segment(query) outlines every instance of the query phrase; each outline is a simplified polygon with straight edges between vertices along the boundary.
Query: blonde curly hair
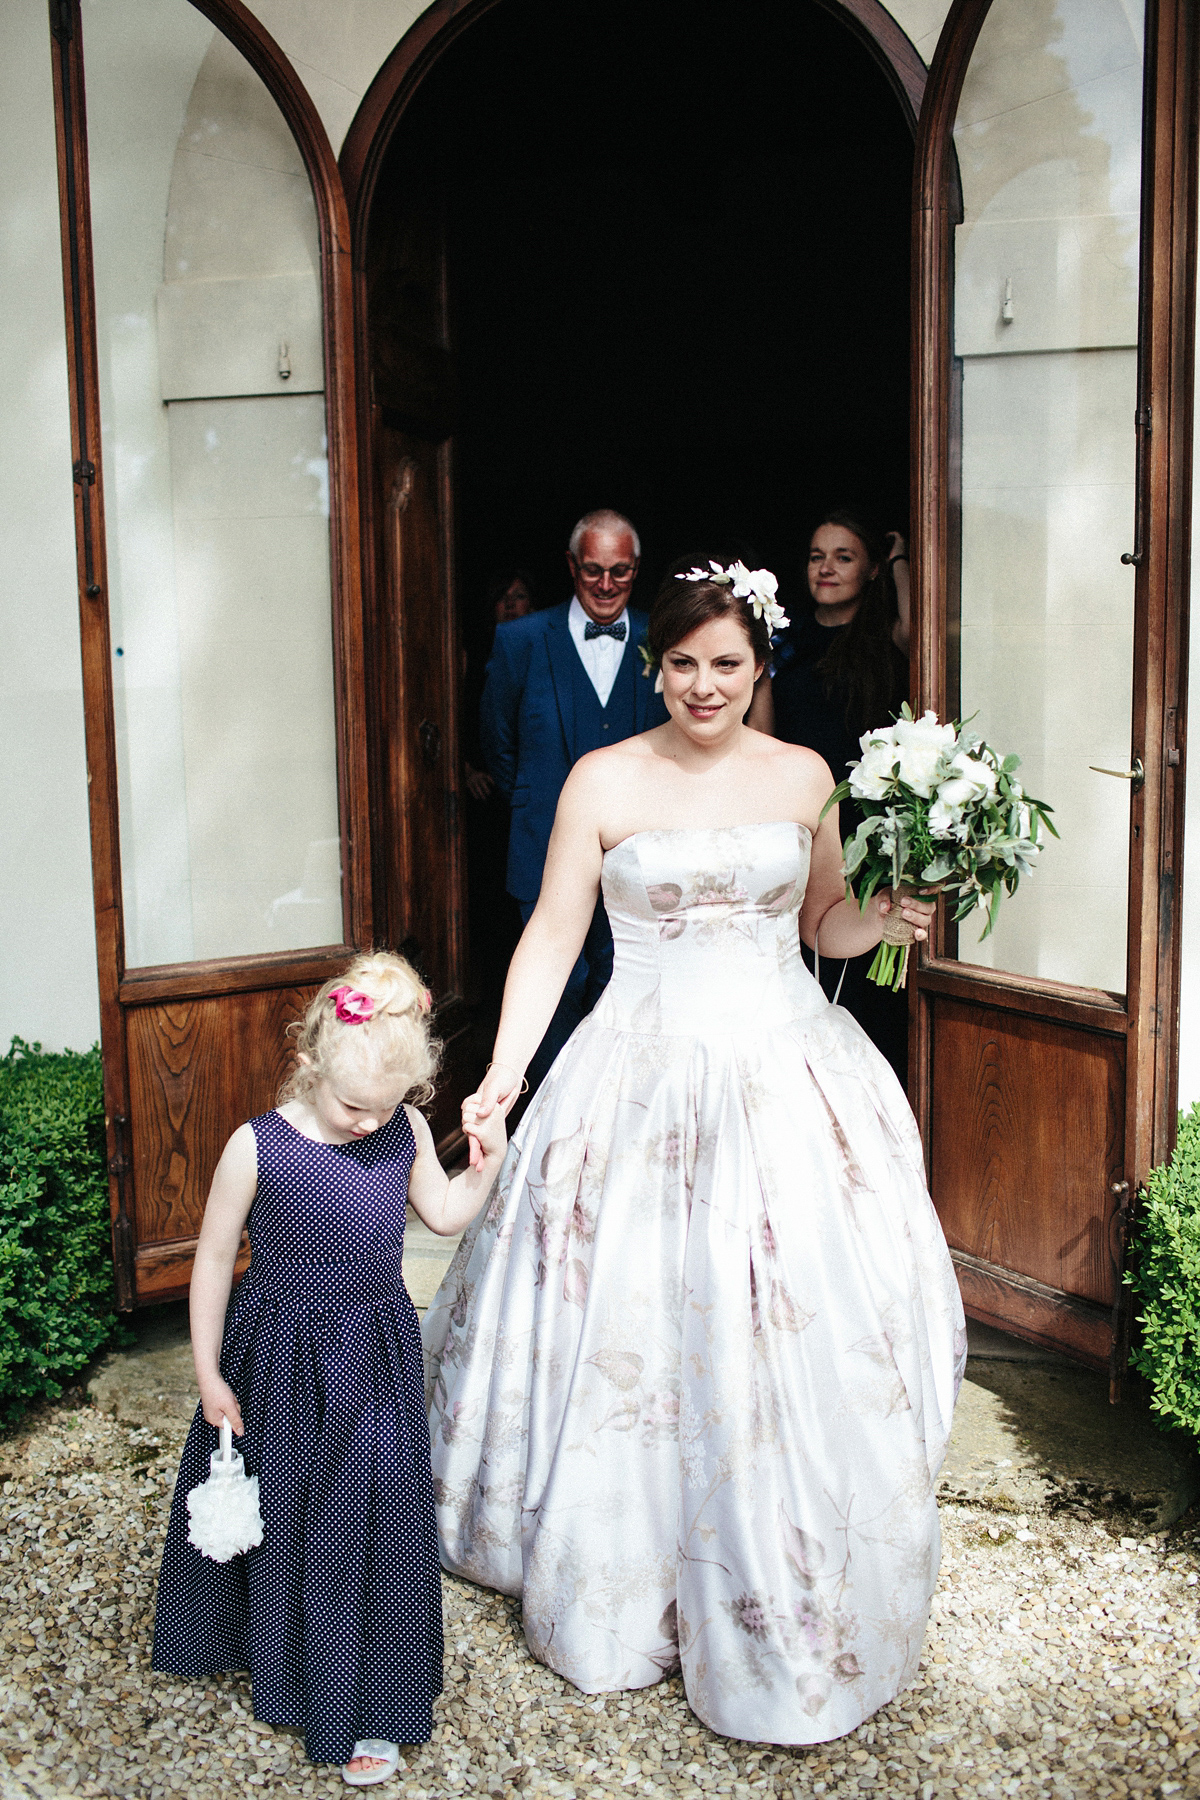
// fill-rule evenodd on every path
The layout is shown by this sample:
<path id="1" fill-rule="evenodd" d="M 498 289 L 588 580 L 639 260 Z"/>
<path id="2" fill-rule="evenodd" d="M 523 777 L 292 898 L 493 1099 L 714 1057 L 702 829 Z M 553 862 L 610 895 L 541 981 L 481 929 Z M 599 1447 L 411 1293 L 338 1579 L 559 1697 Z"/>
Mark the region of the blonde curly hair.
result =
<path id="1" fill-rule="evenodd" d="M 442 1047 L 430 1033 L 430 996 L 420 975 L 403 957 L 385 950 L 358 954 L 343 972 L 326 981 L 301 1017 L 286 1029 L 293 1040 L 297 1063 L 279 1091 L 278 1102 L 305 1097 L 316 1081 L 331 1075 L 347 1052 L 360 1054 L 367 1049 L 378 1064 L 409 1076 L 405 1098 L 418 1106 L 432 1098 Z M 344 987 L 366 996 L 374 1003 L 369 1018 L 349 1022 L 340 1017 L 334 993 Z"/>

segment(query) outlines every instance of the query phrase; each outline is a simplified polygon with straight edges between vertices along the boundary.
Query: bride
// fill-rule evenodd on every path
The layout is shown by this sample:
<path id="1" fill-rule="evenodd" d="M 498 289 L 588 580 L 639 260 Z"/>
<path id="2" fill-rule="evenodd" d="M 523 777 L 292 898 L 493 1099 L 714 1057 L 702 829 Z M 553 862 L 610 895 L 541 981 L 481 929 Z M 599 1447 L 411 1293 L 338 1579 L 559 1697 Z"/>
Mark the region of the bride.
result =
<path id="1" fill-rule="evenodd" d="M 714 1730 L 738 1738 L 798 1745 L 841 1737 L 896 1695 L 916 1671 L 940 1554 L 935 1489 L 965 1355 L 963 1317 L 952 1265 L 928 1195 L 917 1128 L 893 1072 L 849 1014 L 829 1003 L 802 961 L 798 939 L 842 959 L 878 943 L 887 896 L 862 913 L 845 899 L 836 811 L 820 819 L 833 779 L 816 753 L 763 736 L 743 724 L 780 613 L 771 575 L 713 566 L 666 582 L 651 613 L 649 639 L 670 717 L 664 726 L 582 758 L 562 790 L 539 901 L 514 956 L 480 1108 L 511 1106 L 582 944 L 601 884 L 616 946 L 614 974 L 595 1011 L 574 1032 L 516 1132 L 488 1206 L 465 1238 L 424 1323 L 442 1563 L 454 1573 L 520 1598 L 532 1653 L 587 1693 L 648 1685 L 681 1668 L 690 1706 Z M 923 938 L 933 906 L 905 900 L 901 909 Z"/>

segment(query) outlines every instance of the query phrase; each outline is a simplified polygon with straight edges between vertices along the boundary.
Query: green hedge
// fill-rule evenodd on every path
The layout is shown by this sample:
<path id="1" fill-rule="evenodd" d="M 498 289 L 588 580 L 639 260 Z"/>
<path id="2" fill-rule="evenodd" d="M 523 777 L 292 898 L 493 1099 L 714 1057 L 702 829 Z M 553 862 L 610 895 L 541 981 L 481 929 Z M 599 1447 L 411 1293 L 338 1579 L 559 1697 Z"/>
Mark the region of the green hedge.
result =
<path id="1" fill-rule="evenodd" d="M 0 1427 L 13 1424 L 32 1401 L 54 1397 L 120 1329 L 114 1307 L 101 1062 L 98 1046 L 87 1052 L 48 1053 L 15 1037 L 7 1054 L 0 1058 Z"/>
<path id="2" fill-rule="evenodd" d="M 1141 1331 L 1130 1361 L 1152 1383 L 1152 1407 L 1168 1423 L 1200 1436 L 1200 1101 L 1180 1121 L 1176 1148 L 1169 1162 L 1152 1171 L 1137 1211 L 1127 1281 L 1142 1303 L 1138 1316 Z"/>

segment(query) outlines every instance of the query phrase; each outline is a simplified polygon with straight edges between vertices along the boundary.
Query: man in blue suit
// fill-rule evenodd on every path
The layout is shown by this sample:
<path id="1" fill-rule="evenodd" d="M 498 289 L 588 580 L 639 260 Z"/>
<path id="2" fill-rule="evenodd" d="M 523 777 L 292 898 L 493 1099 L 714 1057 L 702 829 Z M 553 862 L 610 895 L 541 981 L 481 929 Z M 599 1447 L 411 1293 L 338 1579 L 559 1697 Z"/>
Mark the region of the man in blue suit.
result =
<path id="1" fill-rule="evenodd" d="M 640 543 L 633 525 L 619 513 L 604 509 L 585 514 L 572 531 L 567 557 L 575 594 L 568 603 L 498 626 L 481 704 L 481 742 L 486 765 L 512 807 L 506 884 L 527 923 L 536 903 L 559 794 L 574 763 L 588 752 L 666 722 L 666 709 L 644 672 L 639 647 L 646 637 L 647 615 L 627 608 L 640 557 Z M 527 1071 L 531 1088 L 536 1087 L 577 1024 L 591 1009 L 612 972 L 613 945 L 603 903 L 599 903 L 582 952 L 546 1034 Z"/>

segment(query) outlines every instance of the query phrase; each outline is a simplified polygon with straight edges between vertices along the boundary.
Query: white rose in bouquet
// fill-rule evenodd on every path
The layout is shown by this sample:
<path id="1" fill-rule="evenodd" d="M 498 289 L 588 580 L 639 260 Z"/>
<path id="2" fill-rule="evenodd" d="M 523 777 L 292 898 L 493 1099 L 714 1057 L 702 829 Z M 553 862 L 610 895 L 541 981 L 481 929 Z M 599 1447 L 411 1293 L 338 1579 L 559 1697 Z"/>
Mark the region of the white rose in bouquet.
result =
<path id="1" fill-rule="evenodd" d="M 929 798 L 934 792 L 945 758 L 955 745 L 957 733 L 952 725 L 939 725 L 935 712 L 929 711 L 919 720 L 899 720 L 894 728 L 895 742 L 899 750 L 899 779 L 921 797 Z"/>
<path id="2" fill-rule="evenodd" d="M 965 836 L 964 809 L 973 797 L 975 791 L 969 782 L 957 778 L 941 785 L 937 791 L 937 797 L 930 809 L 928 816 L 928 825 L 931 836 L 936 839 L 949 839 Z"/>
<path id="3" fill-rule="evenodd" d="M 972 790 L 970 798 L 981 798 L 996 791 L 997 780 L 995 768 L 985 758 L 975 757 L 965 752 L 960 752 L 951 759 L 951 768 L 957 771 L 957 779 L 969 783 Z"/>
<path id="4" fill-rule="evenodd" d="M 863 753 L 859 762 L 853 766 L 849 784 L 851 793 L 857 798 L 882 799 L 894 782 L 897 751 L 893 729 L 864 733 L 859 743 Z"/>

